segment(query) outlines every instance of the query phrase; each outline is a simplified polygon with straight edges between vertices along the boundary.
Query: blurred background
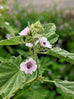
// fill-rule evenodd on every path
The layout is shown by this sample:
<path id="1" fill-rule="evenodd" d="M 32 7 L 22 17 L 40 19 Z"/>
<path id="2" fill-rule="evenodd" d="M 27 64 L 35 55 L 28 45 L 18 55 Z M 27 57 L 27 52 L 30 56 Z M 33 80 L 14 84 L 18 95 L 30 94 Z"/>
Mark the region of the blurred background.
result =
<path id="1" fill-rule="evenodd" d="M 43 11 L 47 11 L 51 9 L 53 9 L 54 5 L 54 3 L 57 4 L 57 8 L 58 10 L 62 8 L 73 9 L 74 5 L 74 0 L 41 0 L 43 1 L 37 0 L 20 0 L 22 1 L 18 0 L 13 0 L 15 1 L 11 0 L 6 0 L 10 3 L 8 4 L 11 4 L 12 7 L 14 2 L 15 3 L 19 4 L 19 6 L 22 10 L 22 8 L 26 8 L 29 7 L 30 9 L 28 10 L 34 11 L 38 11 L 39 12 Z"/>
<path id="2" fill-rule="evenodd" d="M 28 22 L 33 23 L 39 20 L 42 24 L 51 23 L 55 23 L 55 24 L 57 28 L 56 33 L 59 34 L 59 39 L 56 43 L 55 45 L 56 47 L 60 47 L 72 53 L 74 53 L 74 0 L 0 0 L 0 40 L 6 39 L 11 37 L 13 36 L 17 36 L 19 32 L 25 28 L 28 24 Z M 38 55 L 39 59 L 39 63 L 41 64 L 40 73 L 42 75 L 47 78 L 52 80 L 57 79 L 65 80 L 74 81 L 74 65 L 72 65 L 68 63 L 61 59 L 56 58 L 49 55 L 40 55 L 40 54 Z M 16 99 L 69 99 L 63 94 L 64 95 L 59 94 L 62 92 L 58 89 L 56 89 L 56 87 L 52 84 L 44 82 L 40 83 L 41 82 L 37 83 L 32 87 L 28 90 L 27 90 L 25 95 L 25 88 L 24 90 L 24 94 L 21 94 L 19 97 L 18 94 L 17 92 L 16 96 L 18 96 Z M 30 56 L 29 48 L 24 45 L 18 45 L 16 46 L 0 46 L 0 57 L 9 58 L 11 57 L 9 56 L 17 56 L 21 55 L 23 59 L 26 59 L 27 56 Z M 12 99 L 14 99 L 13 97 Z"/>

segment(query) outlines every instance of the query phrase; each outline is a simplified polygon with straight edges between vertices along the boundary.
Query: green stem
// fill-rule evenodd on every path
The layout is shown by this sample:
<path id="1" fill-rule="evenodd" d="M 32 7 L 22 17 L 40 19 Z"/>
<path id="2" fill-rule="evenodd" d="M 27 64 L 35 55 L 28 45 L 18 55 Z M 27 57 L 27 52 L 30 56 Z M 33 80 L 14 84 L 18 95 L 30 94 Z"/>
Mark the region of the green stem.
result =
<path id="1" fill-rule="evenodd" d="M 24 90 L 20 93 L 20 94 L 14 97 L 13 99 L 17 99 L 22 95 L 24 94 Z M 25 90 L 25 93 L 28 89 L 29 91 L 33 86 L 35 82 L 33 82 L 31 86 Z"/>
<path id="2" fill-rule="evenodd" d="M 37 66 L 37 74 L 35 78 L 25 83 L 24 86 L 33 82 L 37 80 L 39 76 L 39 69 L 38 58 L 36 50 L 34 38 L 33 39 L 33 44 L 34 56 Z"/>
<path id="3" fill-rule="evenodd" d="M 55 81 L 49 80 L 43 80 L 46 82 L 55 83 Z"/>
<path id="4" fill-rule="evenodd" d="M 25 85 L 29 84 L 37 80 L 39 76 L 39 69 L 38 58 L 35 46 L 35 42 L 33 37 L 33 44 L 34 56 L 37 66 L 37 74 L 35 78 L 29 81 L 24 84 Z"/>
<path id="5" fill-rule="evenodd" d="M 37 73 L 36 80 L 39 76 L 39 69 L 38 58 L 36 50 L 34 38 L 33 39 L 33 45 L 34 55 L 37 66 Z"/>
<path id="6" fill-rule="evenodd" d="M 37 74 L 35 78 L 25 83 L 24 86 L 33 82 L 37 80 L 39 76 L 39 69 L 38 58 L 36 50 L 34 38 L 33 39 L 33 44 L 34 56 L 37 66 Z"/>
<path id="7" fill-rule="evenodd" d="M 39 74 L 39 69 L 38 58 L 35 46 L 35 42 L 33 37 L 33 44 L 34 56 L 37 66 L 37 74 L 35 78 L 31 80 L 24 83 L 24 86 L 33 82 L 37 80 L 38 80 Z M 15 93 L 20 89 L 18 89 L 13 93 Z M 18 96 L 17 95 L 17 97 L 18 97 Z M 15 98 L 14 97 L 14 99 L 15 99 Z"/>
<path id="8" fill-rule="evenodd" d="M 48 54 L 48 52 L 38 52 L 38 54 Z"/>

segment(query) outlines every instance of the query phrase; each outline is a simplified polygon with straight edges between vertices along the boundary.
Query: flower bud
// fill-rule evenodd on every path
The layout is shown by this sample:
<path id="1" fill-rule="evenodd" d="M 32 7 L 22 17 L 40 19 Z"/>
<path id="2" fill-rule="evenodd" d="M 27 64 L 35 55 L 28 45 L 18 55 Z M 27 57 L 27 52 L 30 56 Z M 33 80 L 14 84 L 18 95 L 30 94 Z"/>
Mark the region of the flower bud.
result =
<path id="1" fill-rule="evenodd" d="M 35 22 L 37 23 L 31 25 L 30 28 L 30 30 L 32 34 L 37 34 L 35 33 L 41 34 L 44 30 L 44 29 L 39 21 Z"/>

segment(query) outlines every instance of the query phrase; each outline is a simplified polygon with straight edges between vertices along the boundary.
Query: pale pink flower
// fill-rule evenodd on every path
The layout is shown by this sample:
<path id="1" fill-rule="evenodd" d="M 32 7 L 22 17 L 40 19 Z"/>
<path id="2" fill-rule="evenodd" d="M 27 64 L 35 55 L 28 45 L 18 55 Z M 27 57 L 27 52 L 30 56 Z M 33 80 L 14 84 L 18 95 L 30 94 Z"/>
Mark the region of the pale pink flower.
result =
<path id="1" fill-rule="evenodd" d="M 0 9 L 3 9 L 3 7 L 4 6 L 0 5 Z"/>
<path id="2" fill-rule="evenodd" d="M 11 37 L 13 37 L 9 34 L 7 34 L 6 37 L 8 39 Z"/>
<path id="3" fill-rule="evenodd" d="M 26 43 L 26 47 L 27 46 L 31 48 L 33 47 L 33 44 L 31 43 Z M 38 44 L 39 40 L 38 39 L 35 43 L 35 46 Z"/>
<path id="4" fill-rule="evenodd" d="M 25 62 L 22 62 L 20 65 L 20 69 L 21 71 L 25 71 L 26 74 L 32 74 L 32 72 L 35 72 L 37 68 L 36 62 L 31 58 Z"/>
<path id="5" fill-rule="evenodd" d="M 70 25 L 67 23 L 65 23 L 64 26 L 67 27 Z"/>
<path id="6" fill-rule="evenodd" d="M 33 47 L 33 44 L 31 43 L 26 43 L 26 47 L 27 46 L 31 48 Z"/>
<path id="7" fill-rule="evenodd" d="M 28 26 L 18 34 L 21 36 L 26 36 L 30 31 L 29 27 Z"/>
<path id="8" fill-rule="evenodd" d="M 64 25 L 61 24 L 59 28 L 59 30 L 63 30 L 64 26 Z"/>
<path id="9" fill-rule="evenodd" d="M 9 22 L 5 22 L 6 25 L 10 25 Z"/>
<path id="10" fill-rule="evenodd" d="M 52 46 L 48 40 L 47 42 L 47 38 L 43 37 L 39 37 L 39 39 L 41 46 L 48 48 L 52 48 Z"/>
<path id="11" fill-rule="evenodd" d="M 51 75 L 52 73 L 52 71 L 48 71 L 48 75 Z"/>

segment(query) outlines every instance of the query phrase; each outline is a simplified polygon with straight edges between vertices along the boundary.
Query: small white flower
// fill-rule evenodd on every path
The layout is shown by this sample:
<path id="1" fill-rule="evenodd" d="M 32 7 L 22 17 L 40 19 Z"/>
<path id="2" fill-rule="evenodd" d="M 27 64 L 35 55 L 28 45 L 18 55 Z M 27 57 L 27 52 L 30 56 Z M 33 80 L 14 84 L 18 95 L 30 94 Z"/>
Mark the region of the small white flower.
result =
<path id="1" fill-rule="evenodd" d="M 27 35 L 30 31 L 29 27 L 28 26 L 18 34 L 21 36 L 27 36 Z"/>
<path id="2" fill-rule="evenodd" d="M 26 74 L 32 74 L 32 72 L 35 72 L 37 68 L 36 62 L 31 58 L 25 62 L 22 62 L 20 65 L 20 69 L 21 71 L 25 71 Z"/>
<path id="3" fill-rule="evenodd" d="M 9 22 L 5 22 L 6 25 L 9 25 Z"/>
<path id="4" fill-rule="evenodd" d="M 33 44 L 31 43 L 26 43 L 26 47 L 27 46 L 31 48 L 33 47 Z"/>
<path id="5" fill-rule="evenodd" d="M 67 23 L 65 23 L 64 26 L 67 27 L 70 25 Z"/>
<path id="6" fill-rule="evenodd" d="M 26 47 L 27 46 L 31 48 L 33 47 L 33 44 L 31 43 L 26 43 Z M 35 43 L 35 46 L 38 44 L 39 40 L 38 39 Z"/>
<path id="7" fill-rule="evenodd" d="M 0 9 L 3 9 L 3 7 L 4 6 L 0 5 Z"/>
<path id="8" fill-rule="evenodd" d="M 49 42 L 48 40 L 47 42 L 47 38 L 43 37 L 39 37 L 39 39 L 41 46 L 48 48 L 52 48 L 52 46 Z"/>
<path id="9" fill-rule="evenodd" d="M 64 27 L 64 25 L 60 25 L 59 30 L 62 30 Z"/>
<path id="10" fill-rule="evenodd" d="M 48 75 L 51 75 L 52 73 L 52 71 L 48 71 Z"/>
<path id="11" fill-rule="evenodd" d="M 12 36 L 9 34 L 7 34 L 6 37 L 8 39 Z"/>

